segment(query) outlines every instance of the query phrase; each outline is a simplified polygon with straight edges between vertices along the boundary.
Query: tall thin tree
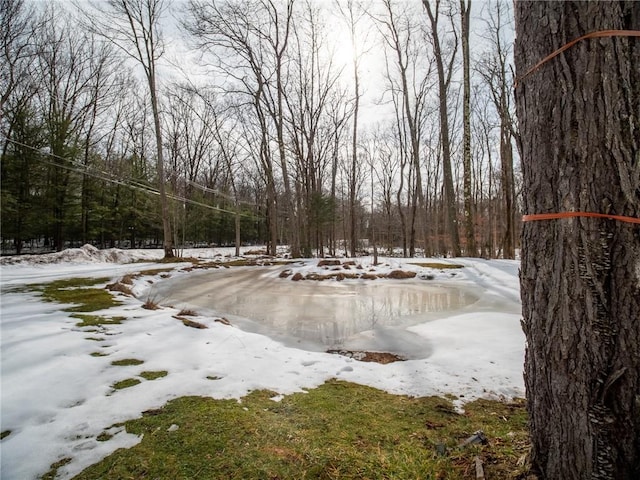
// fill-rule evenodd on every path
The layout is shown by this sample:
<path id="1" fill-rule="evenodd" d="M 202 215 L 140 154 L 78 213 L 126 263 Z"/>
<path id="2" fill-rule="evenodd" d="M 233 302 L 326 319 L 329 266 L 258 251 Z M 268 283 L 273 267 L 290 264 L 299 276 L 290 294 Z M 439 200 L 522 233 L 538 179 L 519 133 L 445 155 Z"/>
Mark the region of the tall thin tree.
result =
<path id="1" fill-rule="evenodd" d="M 443 168 L 445 203 L 446 216 L 451 242 L 451 249 L 453 256 L 460 256 L 461 252 L 458 228 L 456 195 L 455 195 L 451 165 L 452 158 L 451 154 L 449 117 L 447 107 L 448 92 L 453 70 L 453 63 L 455 58 L 457 46 L 457 38 L 454 44 L 454 48 L 447 65 L 441 43 L 439 30 L 440 6 L 440 0 L 434 0 L 436 5 L 432 6 L 430 0 L 423 0 L 423 4 L 430 22 L 432 42 L 435 56 L 438 79 L 440 128 Z"/>
<path id="2" fill-rule="evenodd" d="M 517 203 L 515 183 L 513 145 L 513 140 L 517 140 L 519 136 L 514 120 L 514 114 L 512 104 L 512 70 L 509 63 L 511 43 L 504 38 L 510 31 L 510 10 L 508 4 L 503 0 L 498 0 L 487 9 L 485 17 L 486 28 L 483 37 L 489 42 L 490 48 L 476 65 L 475 72 L 479 74 L 487 86 L 496 111 L 499 117 L 499 133 L 500 178 L 502 201 L 502 205 L 499 223 L 501 227 L 501 250 L 504 258 L 515 258 L 516 240 L 516 219 Z"/>
<path id="3" fill-rule="evenodd" d="M 475 237 L 474 206 L 472 189 L 471 144 L 471 90 L 470 67 L 470 48 L 469 44 L 470 30 L 470 22 L 471 0 L 460 0 L 461 32 L 462 55 L 463 61 L 463 187 L 464 209 L 464 225 L 466 246 L 465 253 L 468 257 L 477 255 L 477 251 Z"/>
<path id="4" fill-rule="evenodd" d="M 359 12 L 356 5 L 353 0 L 347 0 L 345 7 L 338 3 L 337 4 L 345 20 L 349 33 L 349 37 L 353 54 L 352 61 L 353 82 L 354 90 L 353 103 L 351 149 L 350 155 L 351 161 L 348 178 L 349 188 L 349 216 L 350 220 L 349 225 L 349 245 L 352 257 L 356 257 L 358 234 L 357 211 L 356 213 L 359 169 L 358 166 L 358 140 L 359 124 L 358 126 L 361 96 L 360 73 L 361 54 L 358 39 L 358 25 L 363 17 L 363 13 Z"/>
<path id="5" fill-rule="evenodd" d="M 161 19 L 166 10 L 165 0 L 110 0 L 103 3 L 98 3 L 93 7 L 101 13 L 97 14 L 85 10 L 85 16 L 92 30 L 114 44 L 129 57 L 142 66 L 149 90 L 155 131 L 156 151 L 156 165 L 163 231 L 163 245 L 165 258 L 175 257 L 171 228 L 169 206 L 165 183 L 162 127 L 158 89 L 157 64 L 164 52 L 161 28 Z"/>

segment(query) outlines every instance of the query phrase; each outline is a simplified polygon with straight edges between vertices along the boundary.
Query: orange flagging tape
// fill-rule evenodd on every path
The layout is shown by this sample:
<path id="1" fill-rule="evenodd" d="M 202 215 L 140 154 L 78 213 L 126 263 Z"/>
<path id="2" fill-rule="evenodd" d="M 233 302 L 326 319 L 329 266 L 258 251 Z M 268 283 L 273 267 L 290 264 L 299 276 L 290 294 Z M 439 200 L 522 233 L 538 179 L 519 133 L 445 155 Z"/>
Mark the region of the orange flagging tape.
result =
<path id="1" fill-rule="evenodd" d="M 588 217 L 603 218 L 615 220 L 628 223 L 640 224 L 640 218 L 616 215 L 604 214 L 592 212 L 562 212 L 558 213 L 553 213 L 537 214 L 525 215 L 521 218 L 523 222 L 544 220 L 549 220 L 576 217 Z"/>
<path id="2" fill-rule="evenodd" d="M 603 30 L 601 31 L 595 31 L 575 39 L 552 53 L 540 61 L 520 77 L 515 79 L 514 88 L 517 88 L 518 84 L 531 74 L 541 67 L 545 63 L 584 39 L 603 37 L 621 36 L 634 37 L 640 37 L 640 31 L 634 30 Z"/>

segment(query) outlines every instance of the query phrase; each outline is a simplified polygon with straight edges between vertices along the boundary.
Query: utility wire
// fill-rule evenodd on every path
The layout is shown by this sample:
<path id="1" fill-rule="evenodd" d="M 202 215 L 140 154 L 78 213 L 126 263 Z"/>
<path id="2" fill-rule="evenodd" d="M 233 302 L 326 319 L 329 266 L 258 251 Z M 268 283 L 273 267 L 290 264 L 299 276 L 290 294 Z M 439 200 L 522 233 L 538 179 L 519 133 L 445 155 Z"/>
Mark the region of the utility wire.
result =
<path id="1" fill-rule="evenodd" d="M 18 146 L 30 149 L 40 154 L 44 154 L 56 159 L 72 163 L 69 165 L 62 164 L 42 158 L 39 160 L 46 164 L 93 177 L 104 181 L 147 193 L 160 196 L 160 192 L 156 189 L 139 181 L 132 179 L 124 180 L 116 177 L 108 172 L 96 170 L 75 160 L 66 158 L 50 152 L 44 152 L 36 147 L 5 137 L 5 140 Z M 255 216 L 205 204 L 176 194 L 166 193 L 167 198 L 185 203 L 187 203 L 220 212 L 254 219 Z M 191 181 L 187 182 L 203 190 L 218 193 L 214 190 Z M 251 205 L 253 204 L 246 202 L 239 202 Z"/>

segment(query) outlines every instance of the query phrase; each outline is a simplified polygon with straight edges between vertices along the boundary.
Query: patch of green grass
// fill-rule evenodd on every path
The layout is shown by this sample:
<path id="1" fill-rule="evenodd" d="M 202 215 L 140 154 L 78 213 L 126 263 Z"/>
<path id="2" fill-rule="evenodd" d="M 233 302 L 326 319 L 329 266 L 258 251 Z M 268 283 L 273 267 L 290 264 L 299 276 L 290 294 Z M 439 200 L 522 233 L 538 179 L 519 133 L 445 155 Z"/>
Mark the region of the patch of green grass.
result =
<path id="1" fill-rule="evenodd" d="M 239 258 L 240 259 L 236 259 L 223 262 L 220 262 L 219 265 L 223 267 L 227 267 L 248 266 L 256 266 L 257 264 L 256 260 L 255 259 L 251 259 Z"/>
<path id="2" fill-rule="evenodd" d="M 108 356 L 109 354 L 101 352 L 92 352 L 90 355 L 93 357 L 101 357 Z"/>
<path id="3" fill-rule="evenodd" d="M 11 434 L 13 432 L 10 430 L 5 430 L 0 433 L 0 440 L 4 439 L 5 438 Z"/>
<path id="4" fill-rule="evenodd" d="M 455 269 L 464 268 L 464 265 L 456 264 L 443 263 L 433 262 L 422 262 L 418 263 L 414 262 L 411 262 L 412 265 L 416 265 L 424 268 L 443 269 L 441 270 L 450 269 Z"/>
<path id="5" fill-rule="evenodd" d="M 476 454 L 484 460 L 487 478 L 511 479 L 523 473 L 517 462 L 528 450 L 525 406 L 519 402 L 507 404 L 480 400 L 466 405 L 465 415 L 456 414 L 449 401 L 441 398 L 413 398 L 391 395 L 373 388 L 337 381 L 331 381 L 309 392 L 289 395 L 279 402 L 272 402 L 273 392 L 261 391 L 251 393 L 240 402 L 198 397 L 183 397 L 168 403 L 161 409 L 125 424 L 127 432 L 144 436 L 141 443 L 130 449 L 121 449 L 81 473 L 76 479 L 115 478 L 302 479 L 454 479 L 471 478 Z M 488 444 L 458 448 L 459 444 L 480 428 L 490 440 Z M 174 423 L 180 429 L 167 431 Z"/>
<path id="6" fill-rule="evenodd" d="M 103 432 L 97 436 L 96 439 L 97 441 L 102 442 L 110 440 L 114 436 L 106 432 Z"/>
<path id="7" fill-rule="evenodd" d="M 153 380 L 167 376 L 168 372 L 163 370 L 164 371 L 144 371 L 140 373 L 141 374 L 139 375 L 147 380 Z"/>
<path id="8" fill-rule="evenodd" d="M 200 262 L 200 260 L 194 257 L 170 257 L 168 258 L 163 258 L 154 262 L 159 263 L 192 263 L 196 264 Z"/>
<path id="9" fill-rule="evenodd" d="M 130 378 L 117 382 L 112 385 L 112 389 L 119 390 L 131 387 L 141 383 L 141 380 L 134 378 Z"/>
<path id="10" fill-rule="evenodd" d="M 39 480 L 54 480 L 57 475 L 57 470 L 70 462 L 72 458 L 64 458 L 59 461 L 51 465 L 49 472 L 45 473 Z"/>
<path id="11" fill-rule="evenodd" d="M 108 291 L 103 288 L 88 288 L 94 285 L 107 282 L 110 279 L 104 278 L 74 278 L 70 279 L 58 280 L 42 285 L 34 285 L 33 288 L 42 291 L 43 298 L 48 301 L 69 304 L 74 304 L 74 306 L 63 309 L 69 312 L 90 312 L 109 308 L 120 305 Z"/>
<path id="12" fill-rule="evenodd" d="M 121 324 L 127 318 L 122 316 L 108 317 L 98 315 L 76 314 L 72 314 L 71 317 L 80 319 L 81 322 L 76 323 L 76 327 L 86 327 L 97 326 L 110 325 Z"/>
<path id="13" fill-rule="evenodd" d="M 111 362 L 111 365 L 116 366 L 132 366 L 139 365 L 144 363 L 144 361 L 137 359 L 121 359 L 123 360 L 118 360 Z"/>

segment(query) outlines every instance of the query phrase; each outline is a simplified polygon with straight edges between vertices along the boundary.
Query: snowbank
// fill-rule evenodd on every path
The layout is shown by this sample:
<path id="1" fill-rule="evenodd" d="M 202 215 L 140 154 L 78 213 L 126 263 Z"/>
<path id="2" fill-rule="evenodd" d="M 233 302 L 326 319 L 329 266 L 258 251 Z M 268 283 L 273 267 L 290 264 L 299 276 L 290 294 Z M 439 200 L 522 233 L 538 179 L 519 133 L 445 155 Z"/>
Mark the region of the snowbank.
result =
<path id="1" fill-rule="evenodd" d="M 315 387 L 334 377 L 379 388 L 392 393 L 416 396 L 453 394 L 462 402 L 479 397 L 504 398 L 524 395 L 522 376 L 524 339 L 519 323 L 518 262 L 455 259 L 466 267 L 457 271 L 455 279 L 475 285 L 483 291 L 484 302 L 478 304 L 478 311 L 427 322 L 407 329 L 429 340 L 433 350 L 428 358 L 387 364 L 365 363 L 347 357 L 289 347 L 268 337 L 216 322 L 214 317 L 198 316 L 190 318 L 209 327 L 205 329 L 189 328 L 176 318 L 179 308 L 143 309 L 141 300 L 119 294 L 120 306 L 92 314 L 126 318 L 119 324 L 109 324 L 99 328 L 78 326 L 80 320 L 56 304 L 44 302 L 37 293 L 17 287 L 62 278 L 85 276 L 117 278 L 125 274 L 159 266 L 152 263 L 122 263 L 161 257 L 162 251 L 101 251 L 88 246 L 55 254 L 4 259 L 0 271 L 1 292 L 2 430 L 8 433 L 2 441 L 1 478 L 33 480 L 47 471 L 51 464 L 67 457 L 72 460 L 59 471 L 61 479 L 69 478 L 117 449 L 130 447 L 141 440 L 114 426 L 182 395 L 201 395 L 216 398 L 240 398 L 255 389 L 268 389 L 283 395 Z M 424 275 L 425 270 L 407 259 L 385 259 L 379 270 L 406 269 Z M 206 250 L 184 252 L 189 256 L 213 259 L 230 255 L 233 250 Z M 293 267 L 301 272 L 324 271 L 315 261 L 301 261 Z M 159 275 L 137 278 L 135 288 L 163 281 Z M 166 371 L 168 375 L 152 381 L 139 377 L 143 371 Z M 130 378 L 141 380 L 139 384 L 120 390 L 113 389 L 116 382 Z M 133 358 L 144 362 L 140 365 L 116 366 L 113 361 Z M 451 271 L 433 272 L 443 282 L 450 278 Z M 97 437 L 106 431 L 113 435 L 108 441 L 99 441 Z M 183 270 L 172 275 L 188 275 L 184 264 L 175 264 Z M 357 259 L 367 269 L 367 259 Z"/>

